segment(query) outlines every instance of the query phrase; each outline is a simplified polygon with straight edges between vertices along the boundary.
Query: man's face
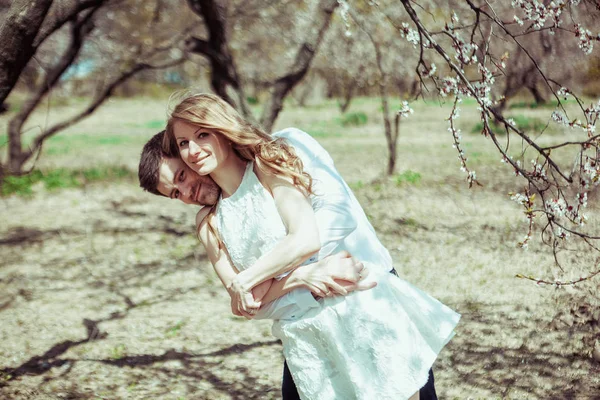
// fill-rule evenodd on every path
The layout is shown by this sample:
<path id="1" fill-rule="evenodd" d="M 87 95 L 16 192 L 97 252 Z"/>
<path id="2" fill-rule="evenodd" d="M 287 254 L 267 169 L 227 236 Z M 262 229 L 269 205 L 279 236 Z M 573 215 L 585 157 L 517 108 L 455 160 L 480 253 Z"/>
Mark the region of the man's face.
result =
<path id="1" fill-rule="evenodd" d="M 180 200 L 187 204 L 206 205 L 212 205 L 217 202 L 220 192 L 219 186 L 208 176 L 200 176 L 192 170 L 179 158 L 163 158 L 159 171 L 159 176 L 158 191 L 169 198 Z"/>

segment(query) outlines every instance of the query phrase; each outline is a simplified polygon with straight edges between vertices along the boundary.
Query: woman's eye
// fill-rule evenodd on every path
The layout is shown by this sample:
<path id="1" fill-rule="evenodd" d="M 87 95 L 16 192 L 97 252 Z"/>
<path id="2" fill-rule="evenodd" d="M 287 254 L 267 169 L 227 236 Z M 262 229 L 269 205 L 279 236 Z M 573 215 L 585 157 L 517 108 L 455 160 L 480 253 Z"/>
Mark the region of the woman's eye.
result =
<path id="1" fill-rule="evenodd" d="M 173 197 L 174 199 L 178 199 L 179 197 L 179 191 L 176 190 L 174 193 Z"/>
<path id="2" fill-rule="evenodd" d="M 179 147 L 185 147 L 188 143 L 188 141 L 187 140 L 183 140 L 179 143 Z"/>
<path id="3" fill-rule="evenodd" d="M 182 171 L 179 175 L 179 181 L 182 182 L 184 181 L 185 177 L 185 173 Z"/>
<path id="4" fill-rule="evenodd" d="M 208 136 L 208 133 L 206 132 L 201 132 L 198 134 L 198 138 L 204 138 Z"/>

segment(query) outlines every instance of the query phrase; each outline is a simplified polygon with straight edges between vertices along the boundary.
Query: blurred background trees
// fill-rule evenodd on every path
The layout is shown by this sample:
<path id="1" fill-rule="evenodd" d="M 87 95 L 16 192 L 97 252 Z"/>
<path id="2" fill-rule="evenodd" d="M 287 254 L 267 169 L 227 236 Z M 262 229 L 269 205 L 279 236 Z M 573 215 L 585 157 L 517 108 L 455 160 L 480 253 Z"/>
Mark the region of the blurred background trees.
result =
<path id="1" fill-rule="evenodd" d="M 28 1 L 0 2 L 1 31 L 0 102 L 5 110 L 11 107 L 11 93 L 25 98 L 7 128 L 8 147 L 1 160 L 2 173 L 21 174 L 31 168 L 46 139 L 90 114 L 112 95 L 131 96 L 152 92 L 166 96 L 173 90 L 192 86 L 200 90 L 212 90 L 238 108 L 243 115 L 270 131 L 288 96 L 303 107 L 313 98 L 337 98 L 341 112 L 346 112 L 355 96 L 376 96 L 382 99 L 382 129 L 388 141 L 389 155 L 387 174 L 393 174 L 399 121 L 394 116 L 397 106 L 387 107 L 387 98 L 435 98 L 439 93 L 419 77 L 419 58 L 423 56 L 418 37 L 406 40 L 403 25 L 411 22 L 402 1 L 388 0 L 374 2 L 325 0 L 244 1 L 240 0 L 44 0 Z M 421 20 L 440 35 L 440 45 L 449 50 L 456 46 L 442 32 L 453 14 L 459 21 L 470 20 L 461 29 L 467 31 L 475 25 L 470 37 L 478 46 L 477 55 L 484 58 L 484 49 L 508 61 L 491 89 L 495 112 L 501 114 L 513 96 L 528 96 L 536 103 L 548 102 L 552 96 L 547 81 L 558 82 L 576 91 L 585 88 L 585 95 L 596 96 L 600 90 L 596 83 L 600 62 L 594 54 L 586 57 L 572 40 L 573 33 L 563 29 L 522 27 L 513 17 L 523 7 L 506 2 L 489 7 L 499 21 L 505 21 L 505 33 L 490 19 L 474 12 L 471 1 L 454 0 L 443 4 L 428 0 L 417 2 Z M 24 144 L 23 139 L 29 116 L 43 104 L 51 105 L 54 98 L 84 96 L 89 102 L 78 112 L 51 126 L 44 127 Z M 589 0 L 575 7 L 575 2 L 565 2 L 565 12 L 584 26 L 593 25 L 599 5 Z M 434 74 L 442 76 L 452 69 L 439 59 Z M 477 80 L 475 65 L 465 65 L 466 76 Z M 515 40 L 506 40 L 509 34 L 515 34 Z"/>

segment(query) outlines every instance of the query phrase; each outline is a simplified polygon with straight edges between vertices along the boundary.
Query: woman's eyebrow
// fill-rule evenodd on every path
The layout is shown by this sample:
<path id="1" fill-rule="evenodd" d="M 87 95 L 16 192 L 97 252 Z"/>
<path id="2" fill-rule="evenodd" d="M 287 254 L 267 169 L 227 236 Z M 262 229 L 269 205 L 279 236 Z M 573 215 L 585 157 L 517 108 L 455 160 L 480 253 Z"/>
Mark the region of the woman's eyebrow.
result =
<path id="1" fill-rule="evenodd" d="M 204 129 L 204 128 L 201 127 L 199 128 L 198 129 L 194 131 L 193 135 L 195 135 L 200 131 Z M 187 139 L 183 136 L 177 136 L 176 139 Z"/>

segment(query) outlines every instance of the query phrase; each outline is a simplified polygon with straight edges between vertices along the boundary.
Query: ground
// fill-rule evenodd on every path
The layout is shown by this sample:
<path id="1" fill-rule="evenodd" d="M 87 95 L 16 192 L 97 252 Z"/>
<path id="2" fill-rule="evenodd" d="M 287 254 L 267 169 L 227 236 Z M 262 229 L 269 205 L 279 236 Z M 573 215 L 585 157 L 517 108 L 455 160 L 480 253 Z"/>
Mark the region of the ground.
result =
<path id="1" fill-rule="evenodd" d="M 271 336 L 269 321 L 248 321 L 231 315 L 228 298 L 194 235 L 194 209 L 140 191 L 133 179 L 51 191 L 38 184 L 30 197 L 10 196 L 0 199 L 0 397 L 10 399 L 279 399 L 282 360 L 280 344 Z M 590 336 L 599 331 L 589 324 L 578 324 L 569 311 L 574 300 L 588 290 L 597 290 L 598 282 L 560 291 L 515 278 L 517 272 L 551 278 L 557 271 L 550 251 L 535 239 L 526 252 L 516 246 L 527 231 L 523 213 L 506 194 L 523 186 L 501 162 L 488 141 L 476 133 L 470 133 L 477 111 L 464 106 L 464 146 L 483 187 L 467 188 L 443 118 L 450 108 L 433 103 L 415 105 L 416 113 L 401 126 L 396 176 L 382 178 L 387 160 L 377 100 L 358 99 L 348 112 L 363 112 L 369 120 L 363 125 L 344 126 L 333 101 L 301 109 L 288 104 L 277 125 L 303 127 L 323 144 L 354 191 L 393 258 L 399 275 L 463 314 L 455 337 L 439 356 L 434 368 L 439 399 L 545 399 L 554 398 L 587 399 L 600 398 L 600 364 L 591 357 Z M 38 164 L 42 169 L 121 165 L 135 171 L 142 143 L 164 123 L 165 102 L 151 99 L 115 99 L 85 121 L 49 142 Z M 71 110 L 72 105 L 59 105 L 31 122 L 43 126 Z M 568 267 L 577 274 L 590 266 L 572 255 Z M 518 114 L 531 118 L 549 114 L 548 110 L 521 109 Z M 547 140 L 558 141 L 569 133 L 555 132 Z M 590 200 L 591 215 L 598 210 Z M 7 115 L 0 122 L 5 132 Z"/>

